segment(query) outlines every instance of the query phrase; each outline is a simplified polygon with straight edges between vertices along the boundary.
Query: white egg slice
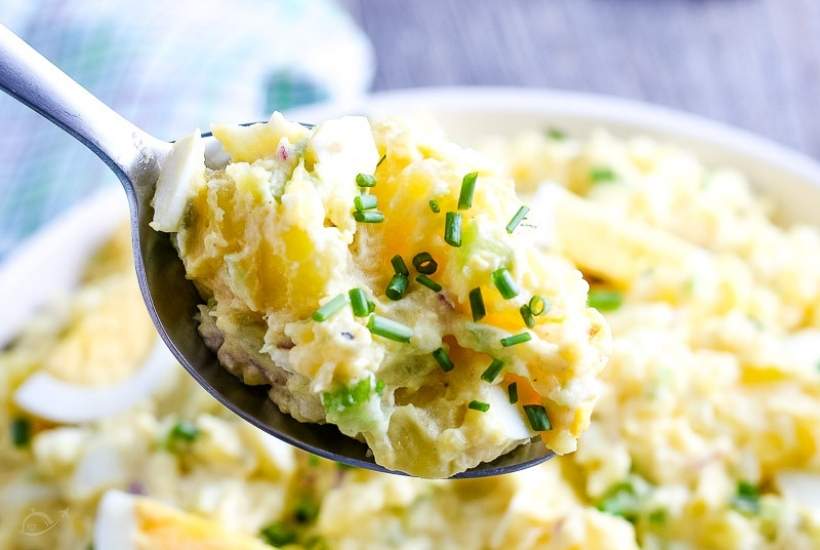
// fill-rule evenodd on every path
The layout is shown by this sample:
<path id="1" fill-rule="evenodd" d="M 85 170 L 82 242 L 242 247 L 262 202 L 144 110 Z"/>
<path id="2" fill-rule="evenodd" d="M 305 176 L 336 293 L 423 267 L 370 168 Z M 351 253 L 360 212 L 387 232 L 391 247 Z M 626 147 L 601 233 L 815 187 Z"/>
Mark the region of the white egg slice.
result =
<path id="1" fill-rule="evenodd" d="M 205 146 L 198 129 L 194 133 L 179 140 L 175 143 L 172 150 L 163 163 L 154 198 L 152 202 L 154 209 L 154 216 L 150 226 L 157 231 L 174 232 L 179 230 L 189 201 L 196 187 L 196 183 L 203 180 L 205 169 Z"/>
<path id="2" fill-rule="evenodd" d="M 24 381 L 14 394 L 14 402 L 22 409 L 38 417 L 60 423 L 79 423 L 92 421 L 119 413 L 144 400 L 165 384 L 176 368 L 176 360 L 161 340 L 157 338 L 156 344 L 142 366 L 127 378 L 115 384 L 99 387 L 82 385 L 61 380 L 46 372 L 37 372 Z"/>
<path id="3" fill-rule="evenodd" d="M 346 116 L 337 119 L 324 122 L 318 126 L 310 140 L 309 146 L 316 156 L 316 170 L 321 180 L 336 185 L 344 185 L 354 180 L 358 173 L 372 174 L 379 159 L 371 128 L 367 118 L 360 116 Z"/>
<path id="4" fill-rule="evenodd" d="M 97 512 L 94 529 L 94 549 L 120 549 L 124 550 L 137 548 L 137 520 L 135 514 L 135 504 L 136 498 L 132 495 L 119 491 L 113 490 L 107 492 L 101 500 Z"/>
<path id="5" fill-rule="evenodd" d="M 524 443 L 537 434 L 531 431 L 522 414 L 517 406 L 510 404 L 507 392 L 499 385 L 494 385 L 487 393 L 487 400 L 490 405 L 490 409 L 484 417 L 493 424 L 494 429 L 503 434 L 510 440 L 520 443 Z"/>
<path id="6" fill-rule="evenodd" d="M 226 529 L 219 523 L 178 510 L 151 498 L 133 495 L 119 491 L 113 490 L 106 493 L 98 506 L 94 529 L 94 547 L 98 550 L 134 550 L 138 549 L 167 550 L 182 548 L 228 548 L 240 550 L 270 550 L 270 546 L 251 536 Z"/>

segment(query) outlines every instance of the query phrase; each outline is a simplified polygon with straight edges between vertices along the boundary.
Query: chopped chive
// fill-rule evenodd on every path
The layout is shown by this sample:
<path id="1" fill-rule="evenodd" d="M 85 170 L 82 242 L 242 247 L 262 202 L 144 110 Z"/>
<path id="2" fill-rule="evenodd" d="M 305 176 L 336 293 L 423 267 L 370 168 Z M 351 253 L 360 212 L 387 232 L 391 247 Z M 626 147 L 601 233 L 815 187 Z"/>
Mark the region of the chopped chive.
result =
<path id="1" fill-rule="evenodd" d="M 740 512 L 747 514 L 755 514 L 759 512 L 760 508 L 760 490 L 756 485 L 748 481 L 740 480 L 737 485 L 736 492 L 731 501 L 731 506 Z"/>
<path id="2" fill-rule="evenodd" d="M 644 498 L 646 491 L 645 481 L 635 476 L 630 476 L 622 481 L 616 483 L 607 490 L 599 501 L 596 506 L 601 511 L 613 515 L 622 517 L 631 522 L 637 522 L 645 507 Z"/>
<path id="3" fill-rule="evenodd" d="M 468 209 L 472 206 L 472 202 L 478 175 L 478 172 L 470 172 L 463 177 L 458 203 L 458 209 L 461 210 Z"/>
<path id="4" fill-rule="evenodd" d="M 369 315 L 369 306 L 367 297 L 364 291 L 360 288 L 357 287 L 350 290 L 348 294 L 352 310 L 355 316 L 362 317 Z"/>
<path id="5" fill-rule="evenodd" d="M 517 383 L 513 382 L 508 386 L 508 390 L 509 402 L 513 404 L 517 403 L 518 399 L 518 394 Z"/>
<path id="6" fill-rule="evenodd" d="M 531 310 L 530 305 L 525 304 L 520 307 L 520 313 L 523 320 L 525 324 L 528 328 L 533 328 L 535 325 L 535 320 Z"/>
<path id="7" fill-rule="evenodd" d="M 420 273 L 429 275 L 435 273 L 438 264 L 433 258 L 431 254 L 427 252 L 421 252 L 413 257 L 412 262 L 415 269 Z"/>
<path id="8" fill-rule="evenodd" d="M 559 141 L 566 139 L 566 134 L 563 130 L 556 128 L 549 128 L 546 133 L 549 138 L 554 140 Z"/>
<path id="9" fill-rule="evenodd" d="M 405 295 L 408 284 L 408 280 L 407 276 L 397 272 L 391 279 L 387 286 L 385 293 L 392 300 L 399 300 Z"/>
<path id="10" fill-rule="evenodd" d="M 473 321 L 476 322 L 483 318 L 486 314 L 486 311 L 480 287 L 476 287 L 469 292 L 469 298 L 472 314 Z"/>
<path id="11" fill-rule="evenodd" d="M 606 183 L 615 181 L 617 179 L 617 175 L 615 173 L 611 168 L 607 167 L 594 167 L 589 170 L 589 176 L 590 180 L 594 183 Z"/>
<path id="12" fill-rule="evenodd" d="M 370 210 L 376 208 L 377 204 L 377 198 L 375 195 L 367 194 L 365 195 L 359 195 L 354 198 L 354 205 L 357 211 L 363 211 Z"/>
<path id="13" fill-rule="evenodd" d="M 447 212 L 446 215 L 444 240 L 450 245 L 454 247 L 461 247 L 461 214 L 454 212 Z"/>
<path id="14" fill-rule="evenodd" d="M 383 154 L 377 163 L 376 168 L 377 170 L 381 164 L 386 160 L 387 156 L 385 153 L 384 156 Z"/>
<path id="15" fill-rule="evenodd" d="M 10 425 L 10 430 L 11 440 L 14 446 L 18 448 L 26 447 L 29 443 L 31 438 L 31 423 L 27 418 L 20 417 L 13 419 Z"/>
<path id="16" fill-rule="evenodd" d="M 391 263 L 393 267 L 396 274 L 400 274 L 405 276 L 409 276 L 409 271 L 403 259 L 400 255 L 396 255 L 391 258 Z"/>
<path id="17" fill-rule="evenodd" d="M 169 441 L 190 443 L 196 440 L 200 434 L 199 428 L 192 422 L 185 420 L 179 420 L 173 427 L 169 433 Z"/>
<path id="18" fill-rule="evenodd" d="M 439 204 L 437 200 L 430 200 L 428 204 L 433 213 L 438 213 L 440 212 L 440 208 Z"/>
<path id="19" fill-rule="evenodd" d="M 448 372 L 455 368 L 447 352 L 441 347 L 432 352 L 432 355 L 443 371 Z"/>
<path id="20" fill-rule="evenodd" d="M 374 314 L 369 319 L 367 327 L 372 333 L 394 341 L 406 343 L 409 342 L 413 334 L 412 329 L 403 324 Z"/>
<path id="21" fill-rule="evenodd" d="M 593 289 L 589 291 L 587 302 L 587 305 L 602 311 L 612 311 L 617 310 L 622 304 L 623 300 L 623 296 L 619 291 L 599 290 L 595 290 Z"/>
<path id="22" fill-rule="evenodd" d="M 538 316 L 548 311 L 550 305 L 548 301 L 539 295 L 533 295 L 528 304 L 530 312 L 535 316 Z"/>
<path id="23" fill-rule="evenodd" d="M 668 515 L 668 511 L 664 508 L 658 508 L 649 513 L 648 518 L 649 522 L 653 524 L 660 525 L 664 524 L 666 522 Z"/>
<path id="24" fill-rule="evenodd" d="M 416 276 L 416 281 L 426 287 L 436 292 L 440 292 L 442 290 L 442 286 L 422 273 Z"/>
<path id="25" fill-rule="evenodd" d="M 506 226 L 506 231 L 511 234 L 512 234 L 517 227 L 524 219 L 529 211 L 529 208 L 526 206 L 521 206 L 513 216 L 510 220 Z"/>
<path id="26" fill-rule="evenodd" d="M 483 373 L 482 372 L 481 378 L 485 381 L 489 383 L 493 383 L 496 378 L 501 371 L 504 365 L 503 361 L 494 358 L 491 363 Z"/>
<path id="27" fill-rule="evenodd" d="M 314 321 L 321 322 L 326 320 L 341 310 L 347 303 L 347 297 L 343 294 L 339 294 L 321 306 L 313 313 L 312 317 Z"/>
<path id="28" fill-rule="evenodd" d="M 366 402 L 370 399 L 373 388 L 373 381 L 371 377 L 366 377 L 351 385 L 339 387 L 329 392 L 323 392 L 320 397 L 322 404 L 327 412 L 335 412 L 340 413 L 352 408 L 357 407 Z"/>
<path id="29" fill-rule="evenodd" d="M 261 530 L 259 535 L 266 543 L 272 546 L 277 547 L 285 546 L 296 542 L 298 537 L 296 531 L 292 528 L 281 522 L 276 522 L 268 525 Z"/>
<path id="30" fill-rule="evenodd" d="M 305 496 L 300 499 L 294 507 L 293 514 L 293 518 L 297 524 L 305 524 L 313 522 L 318 516 L 320 507 L 318 503 L 314 500 Z"/>
<path id="31" fill-rule="evenodd" d="M 551 429 L 551 423 L 544 407 L 540 405 L 524 405 L 524 410 L 529 421 L 531 428 L 535 431 L 547 431 Z"/>
<path id="32" fill-rule="evenodd" d="M 376 303 L 369 299 L 367 300 L 368 308 L 368 313 L 370 313 L 374 312 L 376 308 Z"/>
<path id="33" fill-rule="evenodd" d="M 385 385 L 384 381 L 380 379 L 377 379 L 374 387 L 376 394 L 381 395 L 383 393 Z"/>
<path id="34" fill-rule="evenodd" d="M 374 176 L 366 174 L 360 173 L 356 175 L 356 182 L 359 187 L 374 187 L 376 184 L 376 180 Z"/>
<path id="35" fill-rule="evenodd" d="M 377 210 L 373 210 L 361 211 L 357 210 L 352 214 L 356 220 L 361 223 L 380 223 L 384 221 L 384 214 Z"/>
<path id="36" fill-rule="evenodd" d="M 483 413 L 488 411 L 490 407 L 490 404 L 482 401 L 473 400 L 469 402 L 468 407 L 470 409 L 478 411 Z"/>
<path id="37" fill-rule="evenodd" d="M 496 270 L 492 273 L 492 279 L 496 287 L 504 299 L 511 299 L 518 295 L 519 291 L 517 286 L 511 274 L 507 268 L 503 267 Z"/>
<path id="38" fill-rule="evenodd" d="M 518 334 L 507 337 L 501 339 L 502 346 L 507 347 L 527 342 L 531 340 L 531 334 L 528 332 L 523 332 Z"/>

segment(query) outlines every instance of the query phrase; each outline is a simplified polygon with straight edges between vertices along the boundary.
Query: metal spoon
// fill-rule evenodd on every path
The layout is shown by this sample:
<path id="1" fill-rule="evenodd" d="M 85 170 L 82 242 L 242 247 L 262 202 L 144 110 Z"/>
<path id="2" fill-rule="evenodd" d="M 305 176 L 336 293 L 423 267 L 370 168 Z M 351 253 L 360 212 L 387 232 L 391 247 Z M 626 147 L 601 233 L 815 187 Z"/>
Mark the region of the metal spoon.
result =
<path id="1" fill-rule="evenodd" d="M 161 165 L 172 145 L 151 136 L 111 110 L 5 27 L 0 24 L 0 88 L 73 136 L 100 157 L 119 178 L 129 201 L 136 271 L 146 306 L 160 335 L 180 363 L 208 392 L 229 409 L 257 427 L 292 445 L 325 458 L 353 466 L 387 472 L 391 472 L 376 464 L 364 444 L 343 435 L 333 426 L 301 423 L 282 413 L 268 397 L 264 387 L 244 385 L 219 364 L 214 353 L 207 348 L 199 335 L 194 317 L 196 306 L 202 302 L 192 283 L 186 279 L 183 265 L 167 235 L 155 232 L 147 225 L 152 217 L 151 201 Z M 552 456 L 538 440 L 522 446 L 495 460 L 454 476 L 460 478 L 491 476 L 517 471 L 543 462 Z M 207 138 L 206 161 L 217 163 L 224 153 L 210 134 L 202 134 Z"/>

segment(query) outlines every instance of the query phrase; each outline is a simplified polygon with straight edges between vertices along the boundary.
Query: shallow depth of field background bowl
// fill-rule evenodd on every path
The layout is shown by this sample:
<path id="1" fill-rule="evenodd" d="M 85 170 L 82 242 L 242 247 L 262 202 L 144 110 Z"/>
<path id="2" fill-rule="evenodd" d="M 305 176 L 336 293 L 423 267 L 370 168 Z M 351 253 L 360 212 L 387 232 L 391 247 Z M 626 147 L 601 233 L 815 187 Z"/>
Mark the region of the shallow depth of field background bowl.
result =
<path id="1" fill-rule="evenodd" d="M 584 136 L 597 127 L 604 127 L 621 136 L 641 134 L 678 144 L 691 150 L 706 163 L 730 165 L 747 174 L 756 186 L 776 203 L 781 221 L 817 224 L 820 219 L 820 166 L 811 159 L 753 135 L 695 117 L 639 103 L 600 96 L 505 88 L 436 88 L 399 91 L 373 95 L 354 106 L 329 104 L 302 109 L 288 114 L 296 120 L 310 124 L 342 114 L 358 113 L 379 116 L 395 113 L 423 113 L 431 115 L 443 125 L 453 139 L 467 145 L 488 134 L 512 135 L 523 130 L 559 127 L 575 136 Z M 87 258 L 127 216 L 126 200 L 122 190 L 111 188 L 102 191 L 75 207 L 23 243 L 0 267 L 0 301 L 4 306 L 4 314 L 0 318 L 0 346 L 8 342 L 38 307 L 74 286 Z M 260 407 L 273 407 L 262 389 L 237 386 L 237 391 L 258 391 Z M 522 448 L 516 461 L 528 466 L 527 448 Z M 318 434 L 335 431 L 332 427 L 323 427 Z M 370 462 L 362 451 L 361 460 Z"/>

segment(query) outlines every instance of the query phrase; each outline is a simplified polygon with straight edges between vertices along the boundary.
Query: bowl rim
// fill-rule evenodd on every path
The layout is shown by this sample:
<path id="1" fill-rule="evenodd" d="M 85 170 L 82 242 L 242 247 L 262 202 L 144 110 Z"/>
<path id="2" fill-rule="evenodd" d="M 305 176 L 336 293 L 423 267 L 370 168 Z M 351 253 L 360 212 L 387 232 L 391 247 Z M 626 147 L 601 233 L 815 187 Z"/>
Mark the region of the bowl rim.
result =
<path id="1" fill-rule="evenodd" d="M 807 154 L 746 129 L 688 112 L 639 100 L 585 92 L 566 91 L 548 88 L 531 88 L 496 86 L 444 86 L 397 89 L 375 92 L 356 101 L 326 102 L 288 110 L 286 115 L 307 123 L 343 113 L 356 112 L 376 112 L 400 106 L 406 108 L 433 106 L 436 111 L 444 109 L 455 112 L 485 109 L 503 110 L 516 114 L 547 114 L 600 121 L 600 126 L 605 128 L 608 124 L 639 127 L 651 134 L 682 137 L 693 142 L 716 145 L 740 155 L 756 158 L 820 184 L 820 162 Z"/>

